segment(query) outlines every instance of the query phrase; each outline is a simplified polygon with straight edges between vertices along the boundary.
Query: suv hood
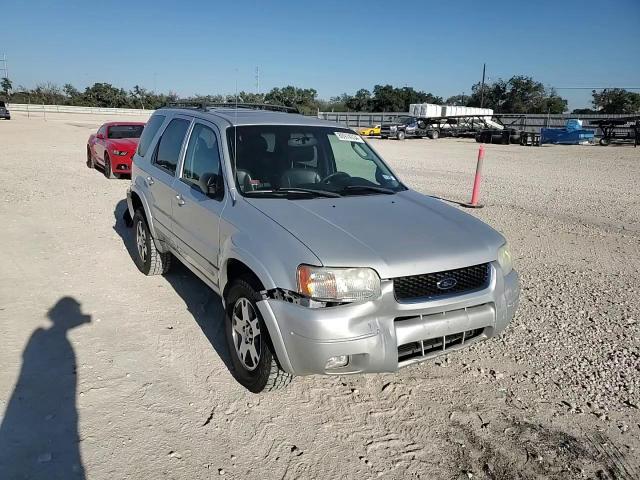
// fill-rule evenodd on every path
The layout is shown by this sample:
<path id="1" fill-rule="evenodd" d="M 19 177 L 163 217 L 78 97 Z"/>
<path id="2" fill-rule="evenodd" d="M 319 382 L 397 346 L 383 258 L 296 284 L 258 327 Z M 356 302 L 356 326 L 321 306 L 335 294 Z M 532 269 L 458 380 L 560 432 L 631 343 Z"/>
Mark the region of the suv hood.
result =
<path id="1" fill-rule="evenodd" d="M 252 205 L 279 224 L 302 242 L 327 266 L 373 267 L 383 279 L 452 269 L 496 260 L 498 248 L 506 241 L 499 233 L 481 221 L 439 200 L 409 190 L 392 195 L 368 195 L 337 198 L 321 198 L 297 200 L 244 198 Z"/>

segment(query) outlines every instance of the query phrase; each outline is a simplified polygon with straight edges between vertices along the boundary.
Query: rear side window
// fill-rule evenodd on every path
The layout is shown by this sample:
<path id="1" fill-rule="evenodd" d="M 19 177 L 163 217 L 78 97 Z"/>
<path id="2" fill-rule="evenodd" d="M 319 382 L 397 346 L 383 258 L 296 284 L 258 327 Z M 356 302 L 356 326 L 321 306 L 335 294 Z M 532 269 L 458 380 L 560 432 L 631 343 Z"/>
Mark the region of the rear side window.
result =
<path id="1" fill-rule="evenodd" d="M 152 140 L 165 119 L 165 116 L 161 115 L 153 115 L 150 119 L 145 126 L 142 134 L 140 138 L 138 149 L 138 154 L 143 158 L 149 147 Z"/>
<path id="2" fill-rule="evenodd" d="M 156 154 L 152 163 L 162 168 L 172 174 L 175 174 L 182 145 L 186 133 L 190 123 L 187 119 L 173 119 L 165 129 L 159 142 Z"/>

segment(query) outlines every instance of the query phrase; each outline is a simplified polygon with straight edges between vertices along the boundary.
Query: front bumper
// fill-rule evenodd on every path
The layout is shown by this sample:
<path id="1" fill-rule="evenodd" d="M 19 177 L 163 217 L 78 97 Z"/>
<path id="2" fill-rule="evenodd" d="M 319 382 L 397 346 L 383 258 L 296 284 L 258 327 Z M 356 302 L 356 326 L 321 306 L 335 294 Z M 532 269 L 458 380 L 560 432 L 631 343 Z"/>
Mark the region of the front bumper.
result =
<path id="1" fill-rule="evenodd" d="M 274 348 L 283 369 L 294 375 L 393 372 L 402 367 L 460 349 L 498 334 L 504 330 L 515 314 L 520 291 L 518 274 L 514 271 L 504 277 L 497 263 L 492 265 L 491 283 L 481 291 L 424 301 L 399 302 L 394 298 L 392 280 L 382 281 L 382 297 L 370 302 L 326 308 L 310 308 L 276 299 L 263 300 L 257 303 L 268 328 Z M 325 369 L 328 358 L 349 355 L 349 363 L 342 368 Z"/>

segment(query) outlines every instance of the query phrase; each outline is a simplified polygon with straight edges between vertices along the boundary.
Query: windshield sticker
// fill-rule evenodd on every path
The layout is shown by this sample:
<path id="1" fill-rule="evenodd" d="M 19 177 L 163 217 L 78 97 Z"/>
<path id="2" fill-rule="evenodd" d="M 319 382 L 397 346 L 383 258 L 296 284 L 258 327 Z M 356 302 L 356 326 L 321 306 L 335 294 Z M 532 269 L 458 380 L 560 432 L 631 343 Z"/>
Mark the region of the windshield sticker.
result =
<path id="1" fill-rule="evenodd" d="M 394 177 L 391 175 L 386 174 L 382 174 L 383 179 L 387 181 L 396 181 L 395 177 Z"/>
<path id="2" fill-rule="evenodd" d="M 364 141 L 359 135 L 351 133 L 341 132 L 334 132 L 334 133 L 339 140 L 344 141 L 363 143 L 365 143 Z"/>

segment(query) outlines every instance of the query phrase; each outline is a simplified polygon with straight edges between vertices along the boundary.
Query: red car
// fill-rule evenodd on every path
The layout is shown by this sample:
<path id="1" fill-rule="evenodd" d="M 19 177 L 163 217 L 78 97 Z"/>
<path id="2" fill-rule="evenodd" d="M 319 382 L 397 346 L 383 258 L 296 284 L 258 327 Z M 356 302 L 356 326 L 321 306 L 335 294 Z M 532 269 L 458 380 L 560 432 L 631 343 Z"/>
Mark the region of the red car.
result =
<path id="1" fill-rule="evenodd" d="M 115 178 L 121 175 L 131 173 L 131 163 L 145 124 L 141 122 L 109 122 L 104 124 L 98 129 L 97 133 L 90 136 L 87 145 L 87 167 L 92 168 L 101 167 L 106 178 Z"/>

